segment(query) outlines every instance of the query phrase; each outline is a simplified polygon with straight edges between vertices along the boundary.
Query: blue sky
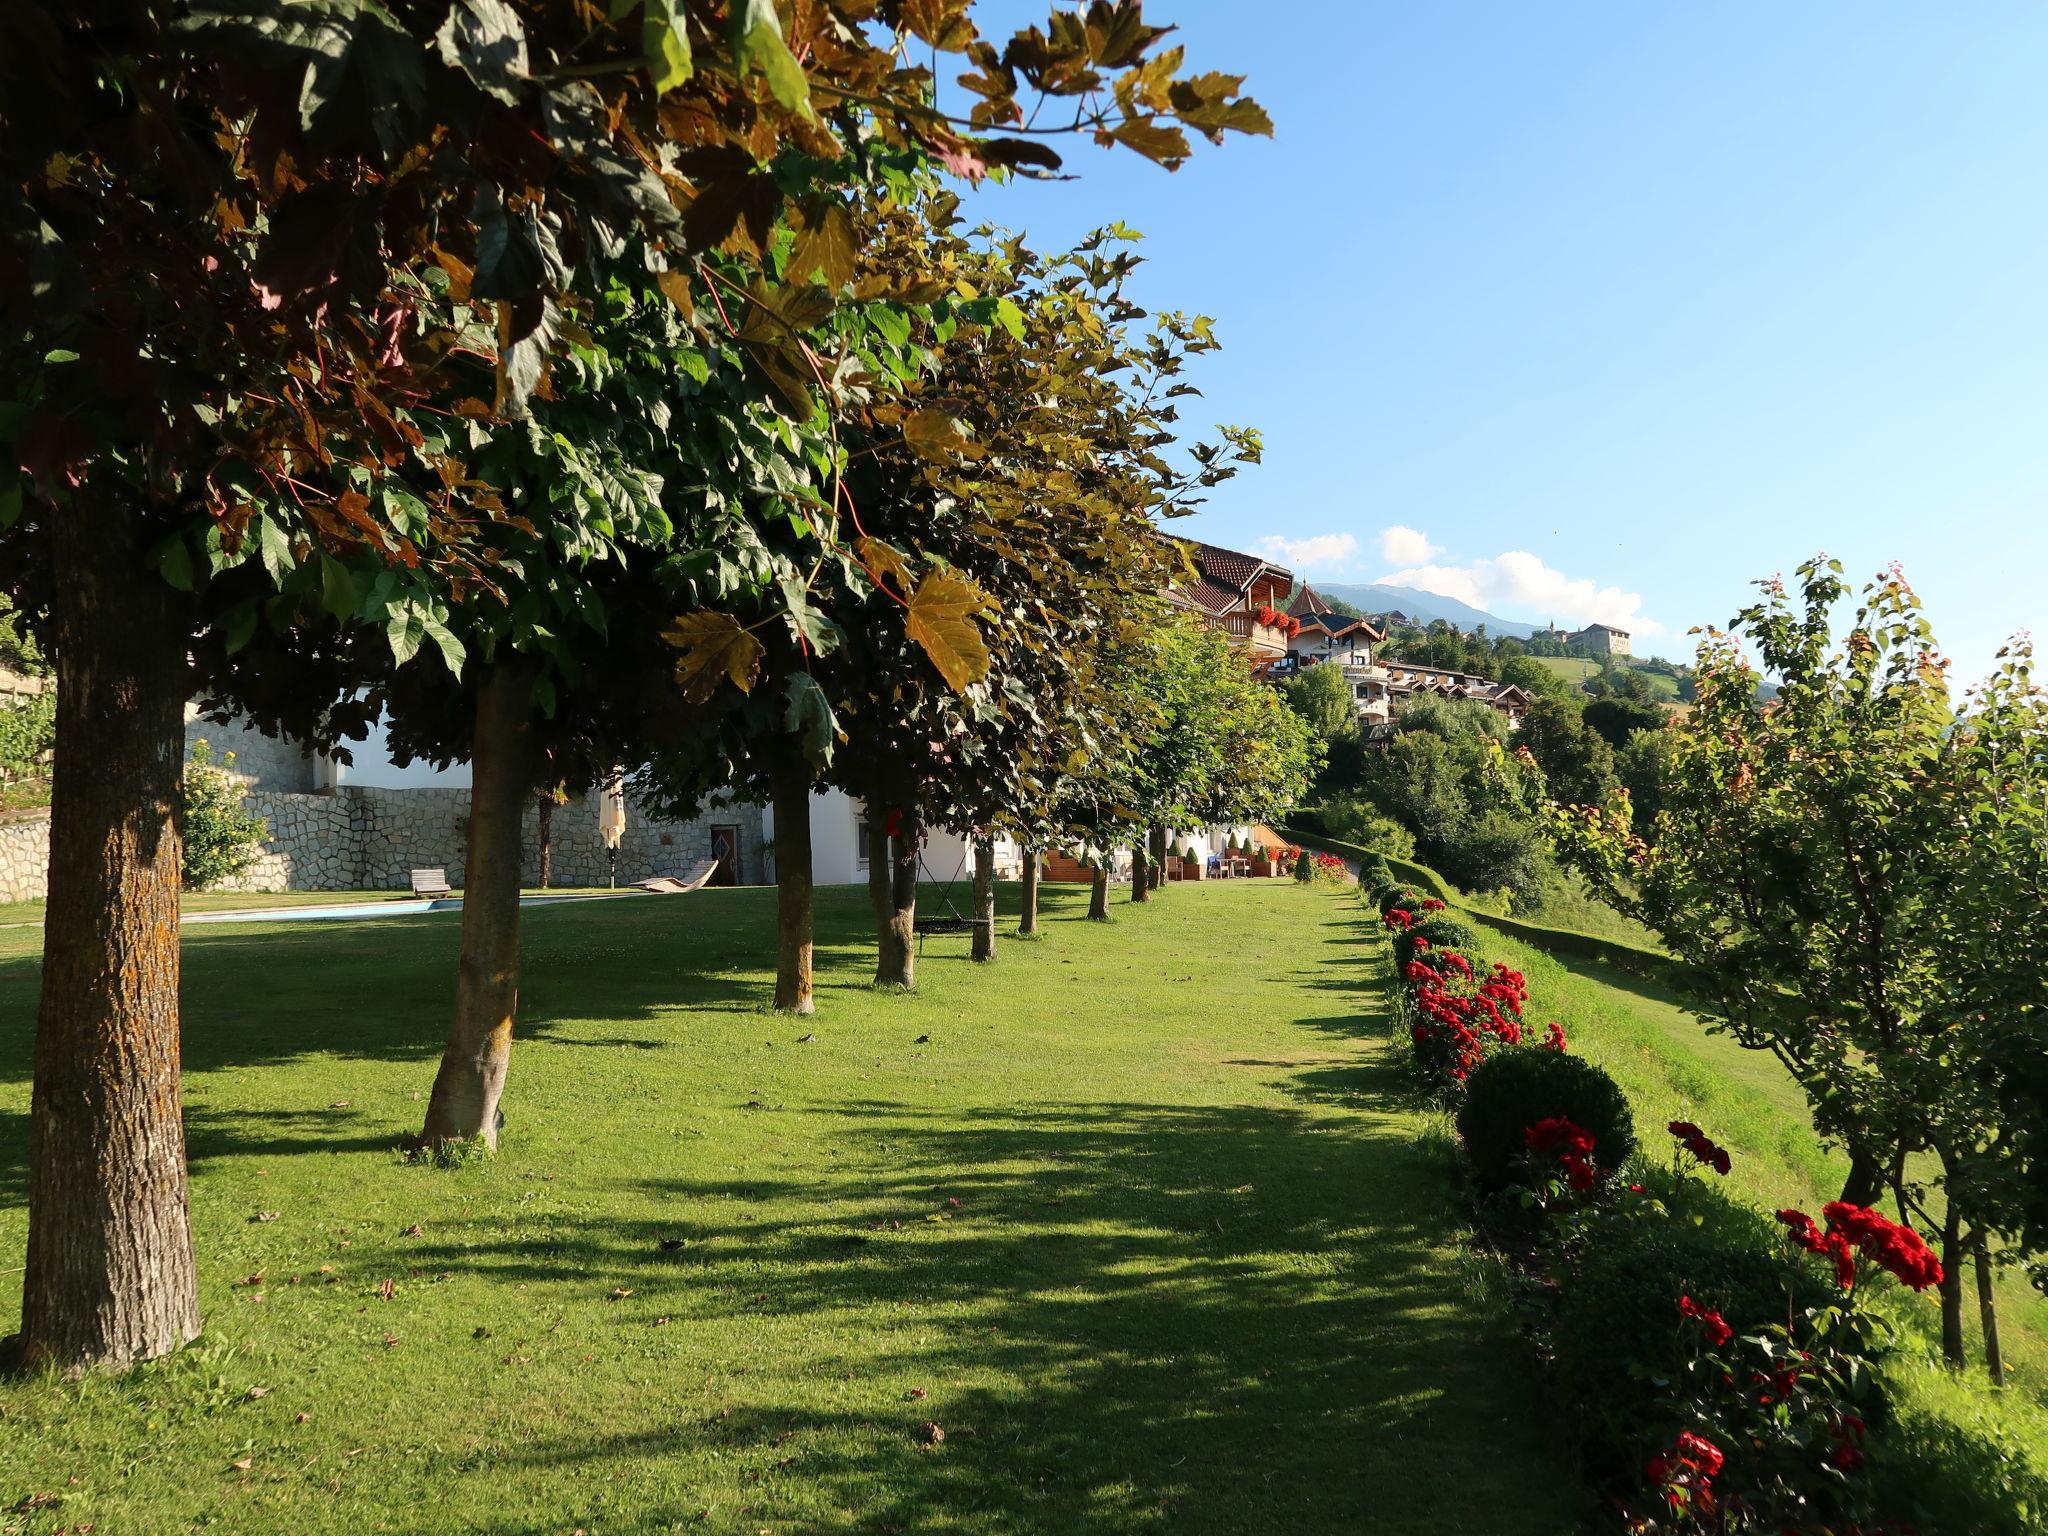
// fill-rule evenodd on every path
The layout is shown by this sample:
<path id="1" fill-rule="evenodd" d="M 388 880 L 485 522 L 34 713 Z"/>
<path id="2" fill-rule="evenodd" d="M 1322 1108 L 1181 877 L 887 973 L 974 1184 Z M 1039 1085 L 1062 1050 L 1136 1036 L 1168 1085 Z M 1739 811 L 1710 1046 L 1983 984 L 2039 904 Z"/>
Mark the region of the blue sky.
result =
<path id="1" fill-rule="evenodd" d="M 1225 350 L 1202 364 L 1194 416 L 1262 427 L 1268 460 L 1218 492 L 1188 530 L 1220 543 L 1279 551 L 1313 579 L 1404 578 L 1519 619 L 1608 620 L 1636 628 L 1639 650 L 1688 656 L 1690 625 L 1728 620 L 1762 578 L 1826 549 L 1860 578 L 1897 559 L 1920 591 L 1965 681 L 1984 670 L 2007 633 L 2048 620 L 2048 102 L 2048 7 L 1980 0 L 1967 7 L 1895 4 L 1327 3 L 1323 0 L 1151 0 L 1147 19 L 1180 23 L 1192 66 L 1241 72 L 1277 122 L 1277 138 L 1205 150 L 1179 174 L 1076 146 L 1073 183 L 989 189 L 978 209 L 1051 246 L 1118 217 L 1146 231 L 1143 301 L 1215 315 Z M 1001 0 L 988 21 L 1032 13 L 1026 0 Z"/>

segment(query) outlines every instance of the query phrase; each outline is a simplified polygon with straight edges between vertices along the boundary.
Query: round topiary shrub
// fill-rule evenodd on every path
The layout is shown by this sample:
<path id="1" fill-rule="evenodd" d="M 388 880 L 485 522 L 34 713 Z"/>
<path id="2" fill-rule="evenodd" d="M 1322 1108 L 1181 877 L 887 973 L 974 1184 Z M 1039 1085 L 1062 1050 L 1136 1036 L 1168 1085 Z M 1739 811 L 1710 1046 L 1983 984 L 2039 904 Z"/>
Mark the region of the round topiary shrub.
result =
<path id="1" fill-rule="evenodd" d="M 1451 949 L 1465 955 L 1477 964 L 1476 951 L 1478 936 L 1472 927 L 1436 912 L 1409 929 L 1395 935 L 1396 962 L 1404 967 L 1418 951 L 1414 940 L 1419 937 L 1427 940 L 1431 949 Z"/>
<path id="2" fill-rule="evenodd" d="M 1457 1119 L 1458 1133 L 1480 1186 L 1494 1192 L 1525 1178 L 1526 1129 L 1546 1118 L 1563 1117 L 1593 1136 L 1593 1162 L 1604 1172 L 1617 1168 L 1633 1153 L 1636 1143 L 1632 1117 L 1622 1090 L 1604 1070 L 1579 1057 L 1544 1048 L 1508 1049 L 1490 1057 L 1471 1072 Z"/>
<path id="3" fill-rule="evenodd" d="M 1397 884 L 1379 891 L 1377 899 L 1379 909 L 1382 915 L 1398 907 L 1419 915 L 1424 897 L 1411 887 Z"/>

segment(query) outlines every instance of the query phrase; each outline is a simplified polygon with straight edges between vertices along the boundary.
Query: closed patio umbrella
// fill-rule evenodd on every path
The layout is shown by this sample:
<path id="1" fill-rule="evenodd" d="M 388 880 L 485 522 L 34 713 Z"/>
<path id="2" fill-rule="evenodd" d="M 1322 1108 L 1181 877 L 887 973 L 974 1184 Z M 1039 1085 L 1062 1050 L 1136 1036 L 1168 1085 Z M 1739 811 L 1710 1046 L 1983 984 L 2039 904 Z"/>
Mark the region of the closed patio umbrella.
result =
<path id="1" fill-rule="evenodd" d="M 606 785 L 599 799 L 598 812 L 598 833 L 608 852 L 609 884 L 615 889 L 617 851 L 626 826 L 626 810 L 622 778 L 614 776 Z"/>

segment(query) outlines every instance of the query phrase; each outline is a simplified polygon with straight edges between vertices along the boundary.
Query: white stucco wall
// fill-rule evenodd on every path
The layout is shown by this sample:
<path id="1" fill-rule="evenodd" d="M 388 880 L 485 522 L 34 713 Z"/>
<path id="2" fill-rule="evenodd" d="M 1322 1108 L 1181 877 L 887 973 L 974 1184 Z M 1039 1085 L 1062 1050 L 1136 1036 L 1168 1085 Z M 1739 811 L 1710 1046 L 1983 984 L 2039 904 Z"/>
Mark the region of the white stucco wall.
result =
<path id="1" fill-rule="evenodd" d="M 868 878 L 867 851 L 856 830 L 865 821 L 860 803 L 838 789 L 813 793 L 810 809 L 813 873 L 815 885 L 864 885 Z M 924 879 L 943 885 L 950 881 L 963 883 L 972 879 L 972 855 L 969 840 L 947 828 L 928 828 L 921 856 Z M 1012 840 L 1000 837 L 995 845 L 998 878 L 1016 878 L 1021 872 L 1020 854 Z M 762 843 L 772 850 L 774 823 L 773 808 L 761 808 Z"/>

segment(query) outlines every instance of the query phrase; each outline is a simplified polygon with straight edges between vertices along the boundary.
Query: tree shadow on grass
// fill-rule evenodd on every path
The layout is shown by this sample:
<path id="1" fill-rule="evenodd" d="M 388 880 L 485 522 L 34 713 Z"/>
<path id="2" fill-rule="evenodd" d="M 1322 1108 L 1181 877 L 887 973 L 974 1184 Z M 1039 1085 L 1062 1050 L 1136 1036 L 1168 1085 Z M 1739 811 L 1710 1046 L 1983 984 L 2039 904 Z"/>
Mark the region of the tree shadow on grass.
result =
<path id="1" fill-rule="evenodd" d="M 555 1225 L 537 1238 L 477 1234 L 419 1250 L 416 1262 L 483 1273 L 502 1284 L 587 1293 L 593 1274 L 632 1288 L 632 1300 L 603 1314 L 609 1327 L 644 1328 L 656 1317 L 853 1345 L 814 1361 L 819 1380 L 860 1363 L 870 1379 L 855 1408 L 826 1411 L 776 1378 L 752 1382 L 748 1401 L 704 1425 L 632 1425 L 532 1440 L 514 1459 L 543 1466 L 719 1445 L 759 1473 L 745 1519 L 795 1529 L 822 1497 L 870 1531 L 1241 1532 L 1287 1529 L 1514 1533 L 1565 1530 L 1568 1499 L 1523 1390 L 1448 1272 L 1453 1238 L 1441 1158 L 1361 1082 L 1348 1089 L 1369 1112 L 1332 1115 L 1305 1092 L 1302 1106 L 1173 1106 L 1128 1102 L 989 1107 L 943 1117 L 896 1101 L 832 1103 L 831 1114 L 858 1127 L 854 1146 L 812 1179 L 640 1184 L 674 1208 L 665 1217 Z M 745 1219 L 747 1206 L 772 1203 L 805 1213 L 782 1221 Z"/>

